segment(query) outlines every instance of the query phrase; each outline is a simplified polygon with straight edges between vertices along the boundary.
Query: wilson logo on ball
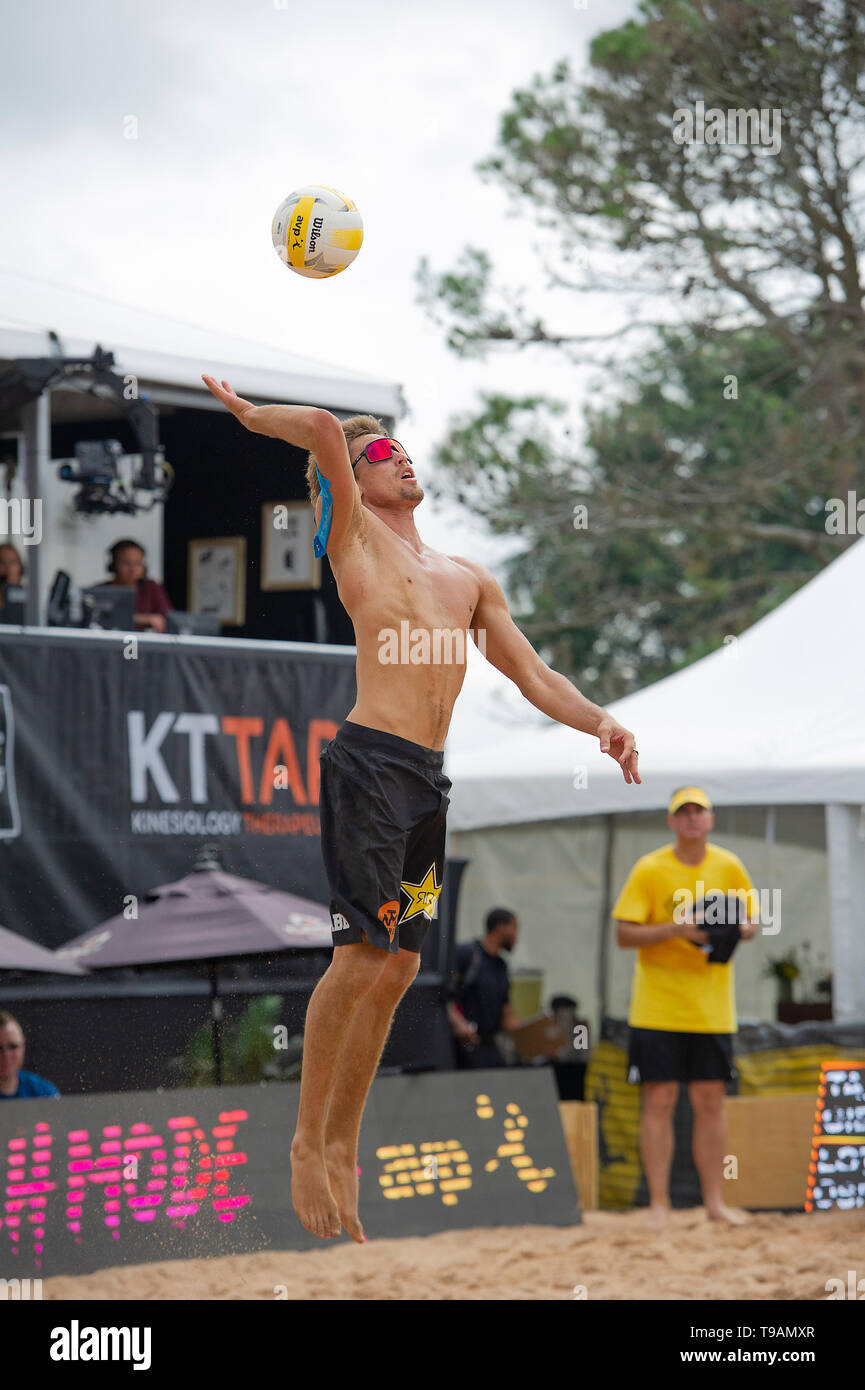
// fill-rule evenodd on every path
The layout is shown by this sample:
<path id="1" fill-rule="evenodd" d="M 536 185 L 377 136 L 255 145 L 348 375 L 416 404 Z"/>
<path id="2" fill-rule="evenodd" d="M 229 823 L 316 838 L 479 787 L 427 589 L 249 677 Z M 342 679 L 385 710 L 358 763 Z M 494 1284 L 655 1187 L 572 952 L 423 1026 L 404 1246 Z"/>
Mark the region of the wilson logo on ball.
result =
<path id="1" fill-rule="evenodd" d="M 298 274 L 310 278 L 327 278 L 345 269 L 354 259 L 363 241 L 362 219 L 353 201 L 335 190 L 325 186 L 308 185 L 296 190 L 282 201 L 273 217 L 272 230 L 273 244 L 283 263 Z"/>

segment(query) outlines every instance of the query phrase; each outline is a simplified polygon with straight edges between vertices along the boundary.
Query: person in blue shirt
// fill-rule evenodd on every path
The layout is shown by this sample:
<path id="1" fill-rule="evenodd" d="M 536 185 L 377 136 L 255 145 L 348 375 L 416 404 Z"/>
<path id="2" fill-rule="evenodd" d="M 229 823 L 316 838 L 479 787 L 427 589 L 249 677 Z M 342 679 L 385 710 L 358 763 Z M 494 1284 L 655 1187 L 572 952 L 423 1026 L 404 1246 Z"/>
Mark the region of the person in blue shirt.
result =
<path id="1" fill-rule="evenodd" d="M 0 1011 L 0 1099 L 47 1097 L 56 1097 L 61 1094 L 54 1084 L 35 1074 L 22 1069 L 25 1047 L 24 1033 L 17 1020 L 8 1012 Z"/>

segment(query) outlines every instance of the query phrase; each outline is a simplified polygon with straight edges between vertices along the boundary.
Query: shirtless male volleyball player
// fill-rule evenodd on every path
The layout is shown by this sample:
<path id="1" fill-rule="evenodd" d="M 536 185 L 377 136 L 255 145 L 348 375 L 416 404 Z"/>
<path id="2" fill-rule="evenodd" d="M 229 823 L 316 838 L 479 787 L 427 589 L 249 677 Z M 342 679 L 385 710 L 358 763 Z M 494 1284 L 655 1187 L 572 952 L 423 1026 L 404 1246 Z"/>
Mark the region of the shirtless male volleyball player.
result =
<path id="1" fill-rule="evenodd" d="M 322 518 L 321 477 L 330 491 L 332 510 L 326 548 L 341 600 L 353 623 L 357 649 L 357 701 L 322 754 L 320 802 L 323 853 L 332 895 L 333 959 L 308 1003 L 298 1122 L 291 1148 L 293 1207 L 303 1226 L 323 1239 L 338 1237 L 342 1226 L 358 1244 L 365 1240 L 358 1214 L 357 1149 L 362 1114 L 397 1005 L 418 971 L 422 941 L 435 914 L 444 871 L 445 820 L 451 783 L 443 773 L 443 750 L 453 708 L 465 675 L 465 646 L 444 636 L 469 630 L 489 661 L 512 680 L 533 705 L 554 720 L 599 739 L 601 750 L 620 763 L 626 783 L 640 782 L 633 735 L 541 660 L 512 620 L 501 588 L 486 568 L 467 558 L 445 555 L 424 544 L 415 528 L 414 511 L 424 496 L 409 457 L 371 415 L 341 421 L 324 409 L 283 405 L 255 406 L 239 397 L 226 382 L 203 375 L 206 386 L 247 429 L 310 451 L 307 477 L 318 524 Z M 411 634 L 410 653 L 383 640 L 386 631 Z M 416 634 L 429 633 L 427 661 L 410 660 L 425 652 Z"/>

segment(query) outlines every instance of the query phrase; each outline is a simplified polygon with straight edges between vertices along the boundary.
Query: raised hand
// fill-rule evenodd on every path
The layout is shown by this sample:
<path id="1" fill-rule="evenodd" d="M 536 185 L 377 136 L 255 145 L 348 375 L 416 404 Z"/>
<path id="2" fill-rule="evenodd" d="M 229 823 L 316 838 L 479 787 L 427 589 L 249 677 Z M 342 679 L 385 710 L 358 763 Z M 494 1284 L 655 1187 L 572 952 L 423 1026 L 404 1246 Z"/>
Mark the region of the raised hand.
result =
<path id="1" fill-rule="evenodd" d="M 262 432 L 256 428 L 256 415 L 259 409 L 250 402 L 238 396 L 225 379 L 221 385 L 211 376 L 202 373 L 202 379 L 207 387 L 246 428 L 253 432 Z"/>

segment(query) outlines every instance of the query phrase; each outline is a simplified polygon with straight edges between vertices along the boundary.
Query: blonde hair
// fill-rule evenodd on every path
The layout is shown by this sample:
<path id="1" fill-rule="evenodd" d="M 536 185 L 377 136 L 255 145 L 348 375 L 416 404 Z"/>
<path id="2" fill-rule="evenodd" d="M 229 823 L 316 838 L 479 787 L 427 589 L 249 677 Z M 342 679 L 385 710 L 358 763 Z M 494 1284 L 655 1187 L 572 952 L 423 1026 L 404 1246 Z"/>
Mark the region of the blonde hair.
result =
<path id="1" fill-rule="evenodd" d="M 23 1030 L 19 1022 L 11 1013 L 4 1011 L 0 1011 L 0 1028 L 7 1026 L 13 1025 L 18 1028 L 23 1038 Z"/>
<path id="2" fill-rule="evenodd" d="M 354 416 L 340 422 L 349 449 L 352 442 L 363 435 L 370 434 L 390 437 L 388 432 L 379 419 L 368 414 Z M 310 502 L 315 505 L 321 491 L 316 471 L 317 461 L 314 454 L 309 452 L 306 476 Z"/>

